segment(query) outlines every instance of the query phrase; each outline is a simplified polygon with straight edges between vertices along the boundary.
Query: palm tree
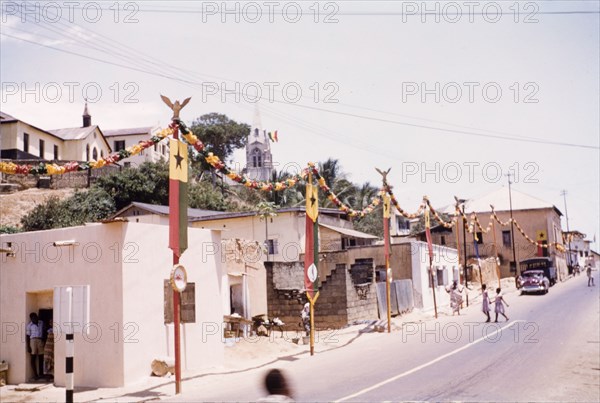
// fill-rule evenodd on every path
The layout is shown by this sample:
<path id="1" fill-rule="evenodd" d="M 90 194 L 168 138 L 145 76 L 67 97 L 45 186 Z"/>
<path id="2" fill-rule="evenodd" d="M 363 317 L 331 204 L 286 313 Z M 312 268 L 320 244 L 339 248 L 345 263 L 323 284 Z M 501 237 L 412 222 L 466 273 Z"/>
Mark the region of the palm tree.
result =
<path id="1" fill-rule="evenodd" d="M 320 175 L 324 178 L 325 182 L 336 196 L 344 203 L 349 204 L 354 188 L 354 184 L 347 180 L 347 176 L 342 170 L 338 159 L 329 158 L 324 162 L 318 163 Z M 333 207 L 334 205 L 326 196 L 323 192 L 320 192 L 319 199 L 319 205 L 323 207 Z"/>
<path id="2" fill-rule="evenodd" d="M 273 202 L 261 202 L 257 204 L 258 212 L 261 221 L 264 220 L 265 222 L 265 241 L 266 253 L 267 261 L 269 261 L 268 228 L 268 221 L 277 215 L 277 209 L 280 207 Z"/>

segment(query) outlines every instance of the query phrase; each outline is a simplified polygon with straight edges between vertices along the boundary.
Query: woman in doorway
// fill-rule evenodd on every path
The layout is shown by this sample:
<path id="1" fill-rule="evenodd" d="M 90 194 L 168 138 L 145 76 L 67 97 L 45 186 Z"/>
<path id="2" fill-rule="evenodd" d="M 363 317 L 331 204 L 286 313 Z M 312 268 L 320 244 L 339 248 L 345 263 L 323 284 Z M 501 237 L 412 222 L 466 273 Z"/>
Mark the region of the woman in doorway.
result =
<path id="1" fill-rule="evenodd" d="M 47 337 L 46 342 L 44 348 L 44 375 L 50 378 L 53 378 L 54 366 L 54 335 L 51 320 L 48 323 Z"/>

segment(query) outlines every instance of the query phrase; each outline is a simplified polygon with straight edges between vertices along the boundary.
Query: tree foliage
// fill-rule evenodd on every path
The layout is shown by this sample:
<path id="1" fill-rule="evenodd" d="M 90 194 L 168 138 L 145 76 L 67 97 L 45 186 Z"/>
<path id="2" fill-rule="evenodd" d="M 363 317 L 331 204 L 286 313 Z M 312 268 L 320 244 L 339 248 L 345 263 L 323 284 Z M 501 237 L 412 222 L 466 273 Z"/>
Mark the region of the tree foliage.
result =
<path id="1" fill-rule="evenodd" d="M 95 222 L 106 218 L 115 212 L 115 205 L 112 197 L 105 190 L 98 188 L 92 188 L 87 191 L 78 191 L 72 196 L 61 201 L 58 197 L 54 196 L 50 197 L 46 202 L 37 206 L 28 214 L 21 219 L 21 224 L 24 231 L 30 231 L 43 230 L 73 226 L 82 225 L 87 222 Z"/>
<path id="2" fill-rule="evenodd" d="M 232 207 L 228 200 L 225 199 L 222 194 L 209 183 L 205 181 L 201 181 L 197 183 L 191 183 L 188 188 L 188 201 L 189 207 L 194 208 L 211 210 L 222 211 L 230 210 Z"/>
<path id="3" fill-rule="evenodd" d="M 21 231 L 19 228 L 9 225 L 0 225 L 0 234 L 10 234 L 17 233 Z"/>
<path id="4" fill-rule="evenodd" d="M 98 178 L 94 186 L 102 189 L 112 196 L 117 210 L 124 208 L 134 201 L 151 204 L 164 205 L 168 205 L 169 173 L 169 165 L 165 162 L 145 162 L 136 168 L 130 168 Z"/>
<path id="5" fill-rule="evenodd" d="M 197 137 L 202 141 L 207 152 L 212 152 L 219 157 L 223 161 L 229 160 L 234 150 L 245 146 L 247 137 L 250 133 L 250 125 L 243 123 L 239 123 L 229 118 L 225 115 L 216 113 L 209 113 L 201 116 L 193 121 L 190 128 Z M 193 159 L 196 164 L 200 164 L 203 170 L 209 170 L 211 167 L 204 160 L 196 155 Z"/>

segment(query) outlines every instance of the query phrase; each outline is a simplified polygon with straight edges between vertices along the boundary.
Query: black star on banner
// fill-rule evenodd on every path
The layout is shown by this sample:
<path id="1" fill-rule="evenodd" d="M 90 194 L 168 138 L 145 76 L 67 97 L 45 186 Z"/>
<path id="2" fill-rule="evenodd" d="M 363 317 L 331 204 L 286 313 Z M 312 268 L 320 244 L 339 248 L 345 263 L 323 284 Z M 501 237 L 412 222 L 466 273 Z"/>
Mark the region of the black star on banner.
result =
<path id="1" fill-rule="evenodd" d="M 315 195 L 312 195 L 310 199 L 311 205 L 312 206 L 314 206 L 316 201 L 318 200 L 313 196 Z"/>
<path id="2" fill-rule="evenodd" d="M 185 158 L 181 156 L 180 150 L 178 146 L 177 154 L 174 157 L 176 161 L 176 168 L 180 168 L 181 170 L 182 166 L 181 163 Z"/>

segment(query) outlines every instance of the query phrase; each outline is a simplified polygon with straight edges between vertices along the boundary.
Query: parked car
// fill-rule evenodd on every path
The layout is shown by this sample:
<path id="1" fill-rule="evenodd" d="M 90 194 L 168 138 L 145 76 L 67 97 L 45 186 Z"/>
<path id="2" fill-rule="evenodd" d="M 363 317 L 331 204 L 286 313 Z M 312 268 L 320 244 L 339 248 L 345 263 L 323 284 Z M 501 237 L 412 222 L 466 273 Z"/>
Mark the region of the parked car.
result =
<path id="1" fill-rule="evenodd" d="M 522 273 L 518 278 L 518 285 L 521 290 L 521 294 L 535 292 L 540 292 L 544 294 L 548 293 L 550 286 L 550 281 L 545 275 L 543 270 L 529 270 Z"/>

